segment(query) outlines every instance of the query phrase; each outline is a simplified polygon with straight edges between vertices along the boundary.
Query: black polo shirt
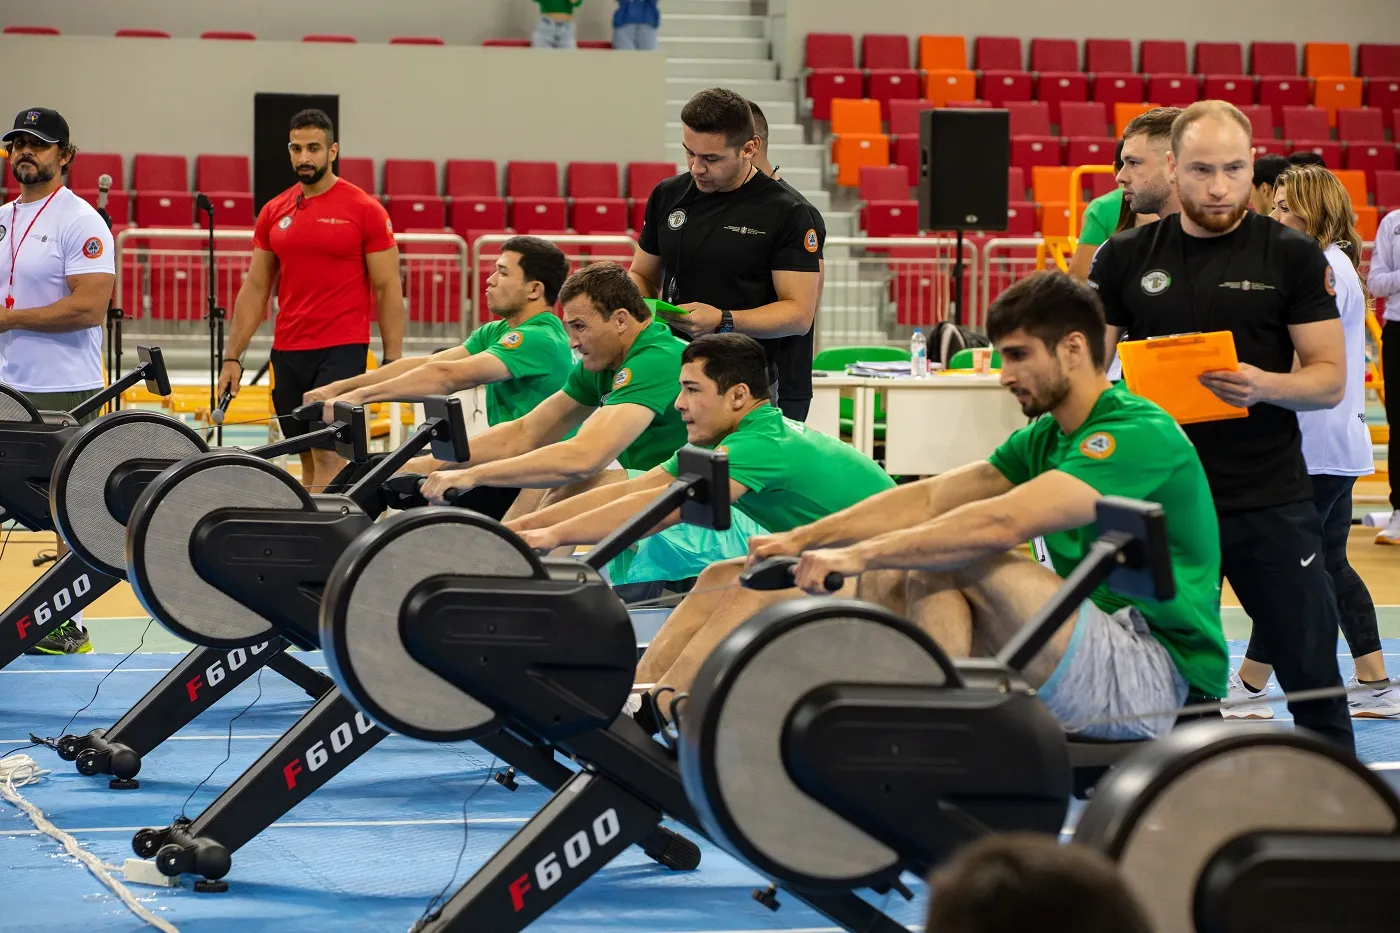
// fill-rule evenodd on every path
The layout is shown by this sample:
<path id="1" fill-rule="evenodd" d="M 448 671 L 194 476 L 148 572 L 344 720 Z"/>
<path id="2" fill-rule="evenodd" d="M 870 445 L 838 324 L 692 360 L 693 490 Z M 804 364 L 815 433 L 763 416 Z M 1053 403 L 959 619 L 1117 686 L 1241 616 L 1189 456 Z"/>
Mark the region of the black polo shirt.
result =
<path id="1" fill-rule="evenodd" d="M 818 233 L 814 208 L 784 184 L 758 173 L 734 191 L 708 194 L 698 191 L 688 172 L 659 183 L 649 197 L 639 244 L 644 251 L 661 258 L 663 267 L 659 297 L 673 304 L 700 302 L 733 312 L 761 307 L 779 300 L 771 279 L 774 271 L 818 272 L 824 235 Z M 776 369 L 779 399 L 808 399 L 812 393 L 811 372 L 813 337 L 811 328 L 804 334 L 760 340 L 771 365 Z"/>
<path id="2" fill-rule="evenodd" d="M 1227 330 L 1233 333 L 1238 359 L 1268 372 L 1290 372 L 1295 350 L 1287 327 L 1340 317 L 1328 278 L 1330 267 L 1314 239 L 1250 211 L 1233 233 L 1213 238 L 1196 238 L 1183 232 L 1178 215 L 1116 235 L 1101 247 L 1090 273 L 1090 284 L 1100 292 L 1108 324 L 1123 328 L 1132 340 L 1184 333 Z M 1197 448 L 1219 512 L 1239 512 L 1312 500 L 1296 412 L 1262 402 L 1250 407 L 1248 418 L 1184 425 L 1183 429 Z"/>

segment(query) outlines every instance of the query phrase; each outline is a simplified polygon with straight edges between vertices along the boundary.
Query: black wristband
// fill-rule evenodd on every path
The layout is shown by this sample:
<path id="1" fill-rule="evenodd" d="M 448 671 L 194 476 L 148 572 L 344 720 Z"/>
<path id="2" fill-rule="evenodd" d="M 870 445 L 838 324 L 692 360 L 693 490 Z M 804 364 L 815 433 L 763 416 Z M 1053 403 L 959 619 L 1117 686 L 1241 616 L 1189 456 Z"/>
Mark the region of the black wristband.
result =
<path id="1" fill-rule="evenodd" d="M 244 371 L 244 367 L 240 359 L 235 358 L 224 358 L 222 362 L 225 364 L 229 362 L 233 362 L 240 366 L 240 371 Z"/>

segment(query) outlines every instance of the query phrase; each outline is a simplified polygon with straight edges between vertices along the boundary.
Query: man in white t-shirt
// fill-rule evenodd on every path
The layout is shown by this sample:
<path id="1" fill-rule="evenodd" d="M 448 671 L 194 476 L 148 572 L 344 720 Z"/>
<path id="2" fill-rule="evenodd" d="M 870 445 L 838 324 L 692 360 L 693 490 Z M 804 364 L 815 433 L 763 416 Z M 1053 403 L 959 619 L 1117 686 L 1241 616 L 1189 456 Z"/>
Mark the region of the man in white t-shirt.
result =
<path id="1" fill-rule="evenodd" d="M 115 281 L 114 250 L 110 230 L 95 209 L 63 185 L 76 152 L 66 120 L 54 110 L 33 107 L 17 114 L 13 129 L 0 138 L 7 148 L 10 171 L 20 186 L 19 198 L 0 206 L 0 381 L 22 393 L 40 410 L 68 411 L 103 386 L 102 357 L 103 324 Z M 33 651 L 48 654 L 84 653 L 92 649 L 79 619 L 57 626 Z"/>

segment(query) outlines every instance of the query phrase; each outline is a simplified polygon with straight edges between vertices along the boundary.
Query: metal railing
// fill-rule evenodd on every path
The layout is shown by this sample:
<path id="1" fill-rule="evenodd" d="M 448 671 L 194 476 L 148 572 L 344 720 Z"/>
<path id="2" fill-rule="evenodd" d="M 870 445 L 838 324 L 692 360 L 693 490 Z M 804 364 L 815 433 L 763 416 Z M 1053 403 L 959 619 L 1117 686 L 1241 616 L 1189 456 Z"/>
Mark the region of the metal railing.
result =
<path id="1" fill-rule="evenodd" d="M 559 234 L 541 236 L 562 250 L 574 271 L 592 262 L 611 261 L 628 268 L 635 253 L 636 239 L 624 234 L 604 235 Z M 469 331 L 494 318 L 485 305 L 485 285 L 494 270 L 495 261 L 501 245 L 512 238 L 513 234 L 490 234 L 478 237 L 470 244 L 469 253 L 470 300 L 471 310 Z"/>

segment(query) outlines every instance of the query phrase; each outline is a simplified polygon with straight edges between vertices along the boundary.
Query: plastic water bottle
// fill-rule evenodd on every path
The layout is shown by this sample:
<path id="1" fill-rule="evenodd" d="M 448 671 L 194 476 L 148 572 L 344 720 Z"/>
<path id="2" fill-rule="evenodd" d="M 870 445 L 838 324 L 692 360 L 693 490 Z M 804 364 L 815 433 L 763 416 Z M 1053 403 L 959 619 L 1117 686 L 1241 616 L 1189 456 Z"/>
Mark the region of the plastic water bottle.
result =
<path id="1" fill-rule="evenodd" d="M 916 328 L 913 332 L 910 343 L 911 371 L 911 376 L 922 378 L 927 377 L 929 370 L 928 363 L 926 338 L 921 328 Z"/>

